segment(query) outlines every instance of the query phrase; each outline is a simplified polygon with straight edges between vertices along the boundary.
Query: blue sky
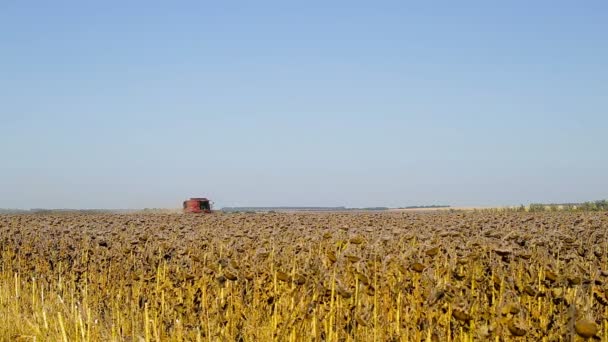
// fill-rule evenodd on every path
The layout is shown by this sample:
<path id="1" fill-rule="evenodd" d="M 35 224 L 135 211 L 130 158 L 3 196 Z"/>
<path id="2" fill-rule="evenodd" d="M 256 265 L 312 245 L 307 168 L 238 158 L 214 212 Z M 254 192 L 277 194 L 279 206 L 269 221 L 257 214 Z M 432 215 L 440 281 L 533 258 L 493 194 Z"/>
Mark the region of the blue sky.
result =
<path id="1" fill-rule="evenodd" d="M 0 207 L 107 208 L 174 207 L 188 196 L 210 196 L 218 206 L 296 205 L 397 206 L 444 203 L 455 205 L 514 205 L 519 203 L 580 201 L 608 198 L 608 163 L 606 137 L 608 127 L 608 4 L 604 1 L 434 1 L 418 2 L 396 1 L 242 1 L 105 1 L 94 4 L 83 1 L 29 1 L 3 0 L 0 9 Z"/>

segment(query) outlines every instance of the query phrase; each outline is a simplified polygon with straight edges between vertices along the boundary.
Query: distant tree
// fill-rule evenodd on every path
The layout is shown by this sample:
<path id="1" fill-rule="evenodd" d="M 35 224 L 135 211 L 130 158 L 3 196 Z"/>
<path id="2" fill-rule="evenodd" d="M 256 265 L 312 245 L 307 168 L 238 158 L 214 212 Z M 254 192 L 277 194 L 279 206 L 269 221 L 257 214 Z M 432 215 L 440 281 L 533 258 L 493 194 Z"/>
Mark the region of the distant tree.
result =
<path id="1" fill-rule="evenodd" d="M 593 202 L 585 202 L 580 205 L 580 210 L 585 211 L 597 211 L 597 208 L 595 203 Z"/>
<path id="2" fill-rule="evenodd" d="M 544 204 L 534 203 L 533 203 L 529 205 L 529 211 L 532 212 L 542 212 L 546 209 Z"/>
<path id="3" fill-rule="evenodd" d="M 595 203 L 597 210 L 605 211 L 608 210 L 608 200 L 599 200 L 601 201 L 596 201 Z"/>

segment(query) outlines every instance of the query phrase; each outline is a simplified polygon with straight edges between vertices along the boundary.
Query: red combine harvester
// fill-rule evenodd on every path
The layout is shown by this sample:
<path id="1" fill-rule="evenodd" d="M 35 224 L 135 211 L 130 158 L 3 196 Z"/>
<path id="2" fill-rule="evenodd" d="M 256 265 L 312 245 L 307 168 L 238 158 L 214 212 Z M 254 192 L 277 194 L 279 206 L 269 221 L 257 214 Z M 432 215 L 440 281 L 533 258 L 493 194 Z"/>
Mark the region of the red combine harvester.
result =
<path id="1" fill-rule="evenodd" d="M 206 198 L 191 198 L 183 202 L 183 213 L 211 213 L 211 206 L 210 201 Z"/>

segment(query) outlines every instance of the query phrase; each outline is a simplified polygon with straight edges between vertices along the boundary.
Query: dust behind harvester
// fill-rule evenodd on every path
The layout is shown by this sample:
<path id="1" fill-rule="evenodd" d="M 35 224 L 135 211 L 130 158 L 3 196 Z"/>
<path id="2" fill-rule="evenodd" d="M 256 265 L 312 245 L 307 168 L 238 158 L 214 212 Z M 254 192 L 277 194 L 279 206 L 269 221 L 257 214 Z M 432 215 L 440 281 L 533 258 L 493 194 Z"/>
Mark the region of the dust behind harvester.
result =
<path id="1" fill-rule="evenodd" d="M 183 213 L 211 213 L 211 206 L 210 201 L 206 198 L 191 198 L 183 202 Z"/>

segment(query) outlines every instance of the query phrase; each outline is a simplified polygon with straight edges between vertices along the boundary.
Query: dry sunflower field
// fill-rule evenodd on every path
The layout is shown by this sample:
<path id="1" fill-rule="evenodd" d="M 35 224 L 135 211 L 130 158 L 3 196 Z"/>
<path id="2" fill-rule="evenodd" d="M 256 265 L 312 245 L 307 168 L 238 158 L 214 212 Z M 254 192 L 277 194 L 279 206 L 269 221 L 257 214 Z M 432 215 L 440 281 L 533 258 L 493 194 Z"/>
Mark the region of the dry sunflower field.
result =
<path id="1" fill-rule="evenodd" d="M 608 340 L 608 215 L 604 213 L 433 212 L 427 213 L 381 213 L 217 214 L 201 216 L 170 214 L 64 214 L 0 216 L 0 340 L 5 341 L 559 341 Z"/>

